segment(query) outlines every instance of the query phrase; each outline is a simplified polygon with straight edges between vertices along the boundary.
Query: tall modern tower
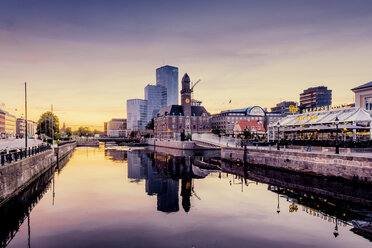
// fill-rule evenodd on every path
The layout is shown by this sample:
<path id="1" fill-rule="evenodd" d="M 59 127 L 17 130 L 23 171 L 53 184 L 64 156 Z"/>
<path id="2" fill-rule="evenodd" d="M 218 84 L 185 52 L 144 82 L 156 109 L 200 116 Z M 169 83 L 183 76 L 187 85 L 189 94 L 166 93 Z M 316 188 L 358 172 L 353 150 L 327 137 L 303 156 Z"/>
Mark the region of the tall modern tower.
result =
<path id="1" fill-rule="evenodd" d="M 147 100 L 137 99 L 130 99 L 128 100 L 127 101 L 127 127 L 128 131 L 133 131 L 144 130 L 146 126 L 148 117 L 147 110 Z"/>
<path id="2" fill-rule="evenodd" d="M 152 85 L 148 84 L 145 88 L 145 100 L 147 100 L 147 116 L 148 114 L 147 122 L 151 121 L 152 118 L 156 117 L 157 114 L 161 108 L 167 106 L 164 102 L 162 97 L 162 93 L 166 90 L 165 87 Z"/>
<path id="3" fill-rule="evenodd" d="M 178 88 L 178 69 L 179 68 L 167 65 L 156 69 L 156 85 L 159 86 L 163 86 L 164 88 L 163 93 L 162 91 L 162 96 L 165 106 L 174 105 L 178 105 L 178 97 L 179 93 Z"/>

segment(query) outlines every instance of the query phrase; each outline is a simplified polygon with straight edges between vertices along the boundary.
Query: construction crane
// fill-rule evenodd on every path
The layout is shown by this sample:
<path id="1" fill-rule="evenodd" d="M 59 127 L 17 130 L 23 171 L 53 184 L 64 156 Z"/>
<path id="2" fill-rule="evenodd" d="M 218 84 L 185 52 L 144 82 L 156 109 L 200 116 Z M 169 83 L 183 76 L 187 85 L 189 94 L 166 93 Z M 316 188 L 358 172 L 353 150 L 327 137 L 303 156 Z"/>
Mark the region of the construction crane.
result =
<path id="1" fill-rule="evenodd" d="M 193 90 L 196 85 L 200 83 L 201 79 L 200 79 L 194 83 L 191 83 L 192 87 L 191 85 L 191 100 L 194 100 L 194 94 Z"/>

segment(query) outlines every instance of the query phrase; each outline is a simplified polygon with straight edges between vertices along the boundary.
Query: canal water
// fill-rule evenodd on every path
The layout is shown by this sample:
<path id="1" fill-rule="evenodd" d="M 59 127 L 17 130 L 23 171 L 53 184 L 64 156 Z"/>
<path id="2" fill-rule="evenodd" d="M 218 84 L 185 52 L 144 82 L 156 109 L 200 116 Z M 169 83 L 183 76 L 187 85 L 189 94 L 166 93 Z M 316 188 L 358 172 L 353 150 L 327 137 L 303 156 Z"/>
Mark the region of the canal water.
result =
<path id="1" fill-rule="evenodd" d="M 261 247 L 338 247 L 372 247 L 372 240 L 371 215 L 372 199 L 370 187 L 271 170 L 245 165 L 225 164 L 219 160 L 218 155 L 214 151 L 193 153 L 175 150 L 142 148 L 112 147 L 114 148 L 77 148 L 69 160 L 59 164 L 57 168 L 49 171 L 18 196 L 0 209 L 0 239 L 3 247 Z"/>

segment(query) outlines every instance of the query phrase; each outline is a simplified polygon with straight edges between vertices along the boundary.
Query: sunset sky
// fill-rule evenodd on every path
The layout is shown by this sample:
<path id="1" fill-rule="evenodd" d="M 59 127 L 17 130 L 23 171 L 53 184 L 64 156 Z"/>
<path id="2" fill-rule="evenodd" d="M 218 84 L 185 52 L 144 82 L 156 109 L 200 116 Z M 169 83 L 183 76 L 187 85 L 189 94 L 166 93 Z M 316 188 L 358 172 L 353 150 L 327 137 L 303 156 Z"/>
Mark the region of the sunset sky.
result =
<path id="1" fill-rule="evenodd" d="M 132 98 L 144 98 L 143 88 L 148 84 L 155 84 L 155 69 L 166 64 L 178 67 L 180 80 L 186 71 L 193 81 L 202 80 L 195 90 L 195 98 L 201 100 L 208 111 L 214 113 L 222 110 L 256 105 L 269 108 L 284 100 L 299 100 L 299 94 L 308 87 L 324 85 L 333 90 L 333 104 L 353 103 L 354 99 L 350 89 L 372 80 L 372 1 L 347 0 L 313 0 L 201 1 L 124 1 L 101 0 L 72 1 L 0 0 L 0 107 L 18 116 L 24 113 L 24 81 L 28 83 L 29 119 L 38 120 L 39 116 L 53 104 L 55 112 L 63 123 L 75 129 L 80 125 L 103 130 L 103 122 L 115 118 L 126 117 L 126 100 Z"/>

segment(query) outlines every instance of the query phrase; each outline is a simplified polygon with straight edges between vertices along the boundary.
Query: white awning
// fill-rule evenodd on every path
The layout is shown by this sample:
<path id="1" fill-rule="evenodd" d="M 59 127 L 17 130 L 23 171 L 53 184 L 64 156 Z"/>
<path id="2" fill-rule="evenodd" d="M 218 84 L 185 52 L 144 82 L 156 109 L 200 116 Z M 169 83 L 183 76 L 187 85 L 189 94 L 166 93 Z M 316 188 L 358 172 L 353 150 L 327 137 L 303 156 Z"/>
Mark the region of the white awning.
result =
<path id="1" fill-rule="evenodd" d="M 336 116 L 338 119 L 338 123 L 342 124 L 361 123 L 370 123 L 372 120 L 372 112 L 366 110 L 361 108 L 347 108 L 345 109 L 339 109 L 327 111 L 313 112 L 306 113 L 295 115 L 290 115 L 284 118 L 279 121 L 279 127 L 296 126 L 307 126 L 320 125 L 335 124 L 336 120 Z M 278 127 L 278 123 L 271 123 L 268 127 Z"/>

